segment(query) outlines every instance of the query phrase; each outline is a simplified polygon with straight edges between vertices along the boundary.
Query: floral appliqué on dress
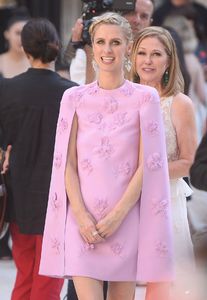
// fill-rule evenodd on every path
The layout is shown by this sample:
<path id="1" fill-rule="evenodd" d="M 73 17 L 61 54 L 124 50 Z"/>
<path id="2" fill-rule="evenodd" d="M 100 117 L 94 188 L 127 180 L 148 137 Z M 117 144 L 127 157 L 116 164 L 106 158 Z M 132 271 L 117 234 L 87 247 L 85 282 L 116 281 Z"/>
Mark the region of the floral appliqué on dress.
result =
<path id="1" fill-rule="evenodd" d="M 155 249 L 157 253 L 160 257 L 165 257 L 168 253 L 168 249 L 166 243 L 161 241 L 157 241 L 155 247 Z"/>
<path id="2" fill-rule="evenodd" d="M 114 255 L 117 256 L 118 256 L 123 259 L 124 257 L 124 252 L 123 254 L 124 246 L 124 245 L 118 242 L 113 242 L 115 243 L 111 244 L 111 249 Z"/>
<path id="3" fill-rule="evenodd" d="M 62 163 L 62 154 L 58 153 L 57 152 L 54 156 L 54 164 L 55 168 L 59 169 L 61 167 Z"/>
<path id="4" fill-rule="evenodd" d="M 82 160 L 80 164 L 82 169 L 88 173 L 89 174 L 93 171 L 93 167 L 91 161 L 89 159 L 86 159 Z"/>
<path id="5" fill-rule="evenodd" d="M 54 212 L 57 213 L 59 209 L 62 205 L 62 203 L 60 199 L 59 201 L 56 191 L 53 195 L 50 204 L 51 202 L 51 207 Z"/>
<path id="6" fill-rule="evenodd" d="M 51 238 L 51 247 L 56 255 L 59 255 L 60 253 L 60 249 L 61 245 L 59 240 L 56 238 Z"/>
<path id="7" fill-rule="evenodd" d="M 154 171 L 155 171 L 161 168 L 163 163 L 161 157 L 160 153 L 156 153 L 156 152 L 152 154 L 148 157 L 147 162 L 147 166 L 149 170 Z"/>
<path id="8" fill-rule="evenodd" d="M 153 199 L 152 200 L 152 210 L 155 215 L 159 215 L 164 217 L 168 217 L 167 212 L 168 214 L 168 201 L 164 199 L 163 200 Z"/>
<path id="9" fill-rule="evenodd" d="M 111 114 L 115 112 L 116 110 L 117 112 L 118 106 L 118 102 L 115 98 L 111 97 L 109 97 L 105 99 L 104 108 L 105 112 Z"/>
<path id="10" fill-rule="evenodd" d="M 102 198 L 97 198 L 96 201 L 96 203 L 94 207 L 95 215 L 97 219 L 98 220 L 99 220 L 106 216 L 107 212 L 108 205 L 108 201 L 106 199 Z"/>
<path id="11" fill-rule="evenodd" d="M 123 162 L 125 163 L 121 163 L 115 168 L 114 173 L 116 177 L 120 176 L 121 175 L 126 176 L 130 175 L 131 171 L 131 167 L 129 162 Z"/>
<path id="12" fill-rule="evenodd" d="M 148 133 L 152 136 L 156 136 L 159 132 L 159 128 L 158 123 L 154 121 L 150 121 L 145 128 Z"/>
<path id="13" fill-rule="evenodd" d="M 111 145 L 109 137 L 103 137 L 102 139 L 101 137 L 100 145 L 96 146 L 93 151 L 95 154 L 99 155 L 100 158 L 106 159 L 110 158 L 110 157 L 113 152 L 113 146 Z"/>
<path id="14" fill-rule="evenodd" d="M 67 131 L 68 127 L 68 123 L 66 119 L 62 118 L 61 118 L 58 124 L 57 133 L 60 134 L 65 133 L 63 132 Z"/>

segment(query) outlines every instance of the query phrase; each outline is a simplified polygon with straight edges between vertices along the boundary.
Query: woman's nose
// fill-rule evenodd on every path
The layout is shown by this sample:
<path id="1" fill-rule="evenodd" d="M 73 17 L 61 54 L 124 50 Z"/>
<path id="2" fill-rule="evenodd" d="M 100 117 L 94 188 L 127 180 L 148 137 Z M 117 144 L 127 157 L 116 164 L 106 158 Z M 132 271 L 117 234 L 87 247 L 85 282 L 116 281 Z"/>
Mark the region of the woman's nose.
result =
<path id="1" fill-rule="evenodd" d="M 112 49 L 110 44 L 105 44 L 104 49 L 105 53 L 111 52 L 111 48 Z"/>
<path id="2" fill-rule="evenodd" d="M 152 60 L 151 61 L 151 56 L 150 55 L 146 55 L 145 58 L 145 63 L 150 64 Z"/>

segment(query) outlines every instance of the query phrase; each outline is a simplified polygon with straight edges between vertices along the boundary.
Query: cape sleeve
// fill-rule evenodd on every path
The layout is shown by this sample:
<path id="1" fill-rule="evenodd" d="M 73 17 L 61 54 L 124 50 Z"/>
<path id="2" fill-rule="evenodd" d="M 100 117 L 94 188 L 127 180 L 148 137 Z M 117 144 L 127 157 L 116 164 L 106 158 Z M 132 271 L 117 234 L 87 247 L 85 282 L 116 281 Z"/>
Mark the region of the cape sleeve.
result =
<path id="1" fill-rule="evenodd" d="M 163 122 L 160 105 L 160 99 L 155 89 L 150 89 L 150 93 L 147 93 L 140 102 L 140 125 L 143 143 L 144 163 L 143 181 L 142 192 L 140 202 L 140 223 L 138 255 L 137 270 L 137 280 L 156 282 L 161 281 L 170 281 L 174 278 L 173 261 L 172 225 L 171 212 L 170 190 L 168 166 Z"/>
<path id="2" fill-rule="evenodd" d="M 65 170 L 68 146 L 72 123 L 75 112 L 75 105 L 73 100 L 74 90 L 78 87 L 74 87 L 65 91 L 61 103 L 58 121 L 57 125 L 54 151 L 52 172 L 50 186 L 48 204 L 43 239 L 42 249 L 39 273 L 43 275 L 47 275 L 55 277 L 64 277 L 64 236 L 68 202 L 65 187 Z"/>

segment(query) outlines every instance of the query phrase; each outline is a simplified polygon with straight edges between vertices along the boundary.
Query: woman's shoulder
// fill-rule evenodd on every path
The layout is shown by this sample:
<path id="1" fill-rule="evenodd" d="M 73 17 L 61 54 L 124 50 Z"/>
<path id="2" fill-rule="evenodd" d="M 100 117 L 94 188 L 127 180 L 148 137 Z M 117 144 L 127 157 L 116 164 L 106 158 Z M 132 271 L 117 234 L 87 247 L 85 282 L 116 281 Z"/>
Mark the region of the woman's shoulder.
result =
<path id="1" fill-rule="evenodd" d="M 192 100 L 186 95 L 182 93 L 179 93 L 173 97 L 172 108 L 172 112 L 174 112 L 174 115 L 182 115 L 183 118 L 188 112 L 192 112 L 194 110 Z"/>
<path id="2" fill-rule="evenodd" d="M 174 105 L 185 106 L 183 107 L 188 106 L 192 106 L 192 101 L 190 97 L 180 92 L 179 93 L 173 96 L 173 101 Z"/>

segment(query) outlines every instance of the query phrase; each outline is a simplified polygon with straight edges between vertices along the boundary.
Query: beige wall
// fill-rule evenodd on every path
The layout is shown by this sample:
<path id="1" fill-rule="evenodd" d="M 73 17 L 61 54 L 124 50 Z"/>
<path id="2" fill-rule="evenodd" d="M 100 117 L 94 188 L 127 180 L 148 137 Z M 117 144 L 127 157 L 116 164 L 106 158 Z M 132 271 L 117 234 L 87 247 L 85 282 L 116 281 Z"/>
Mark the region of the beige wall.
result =
<path id="1" fill-rule="evenodd" d="M 61 26 L 62 30 L 61 35 L 63 44 L 66 45 L 69 40 L 71 36 L 71 29 L 75 22 L 78 17 L 80 17 L 81 13 L 82 0 L 62 0 L 61 3 L 62 7 L 61 8 L 61 15 L 62 13 L 61 20 Z"/>

